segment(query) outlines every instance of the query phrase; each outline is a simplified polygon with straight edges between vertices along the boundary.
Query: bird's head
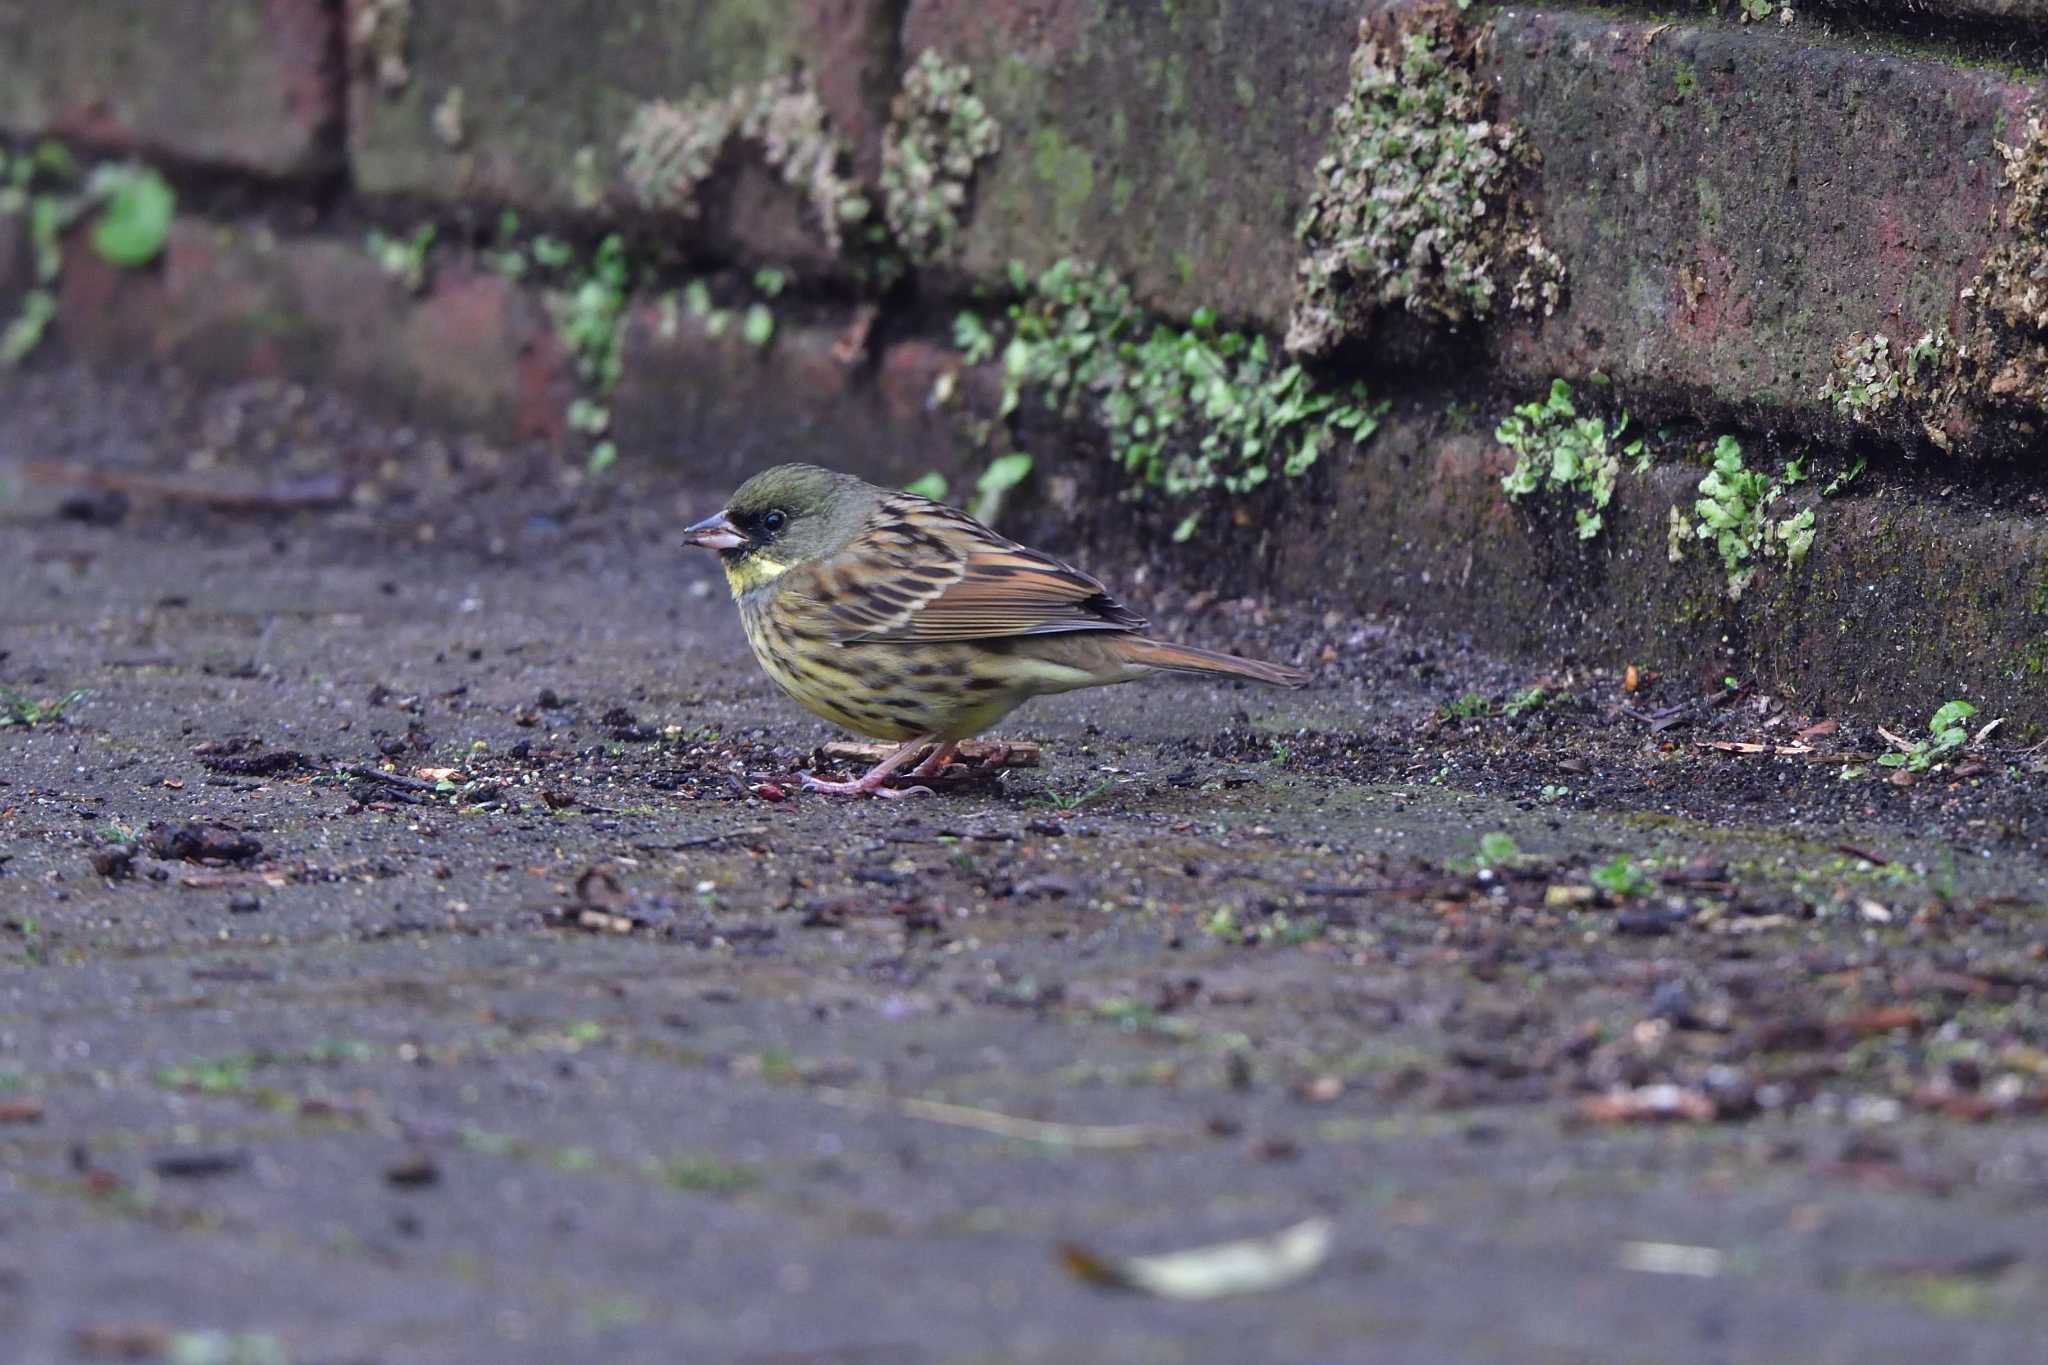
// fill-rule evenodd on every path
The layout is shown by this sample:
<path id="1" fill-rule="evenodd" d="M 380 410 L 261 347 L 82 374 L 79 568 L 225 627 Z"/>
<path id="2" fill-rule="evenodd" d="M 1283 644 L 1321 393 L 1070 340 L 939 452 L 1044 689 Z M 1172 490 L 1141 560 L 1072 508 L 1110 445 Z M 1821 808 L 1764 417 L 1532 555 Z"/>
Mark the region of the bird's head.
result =
<path id="1" fill-rule="evenodd" d="M 718 550 L 735 598 L 771 582 L 787 570 L 830 556 L 848 543 L 880 492 L 855 477 L 806 464 L 776 466 L 750 478 L 731 496 L 724 510 L 685 529 L 684 544 Z"/>

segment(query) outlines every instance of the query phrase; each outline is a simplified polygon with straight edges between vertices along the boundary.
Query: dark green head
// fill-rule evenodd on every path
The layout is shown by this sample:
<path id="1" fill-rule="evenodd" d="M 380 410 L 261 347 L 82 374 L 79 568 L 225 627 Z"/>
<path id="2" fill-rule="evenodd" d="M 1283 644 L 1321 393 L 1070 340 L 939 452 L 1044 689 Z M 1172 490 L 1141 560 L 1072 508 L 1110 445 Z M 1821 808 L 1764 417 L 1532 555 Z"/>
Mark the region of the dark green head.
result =
<path id="1" fill-rule="evenodd" d="M 724 511 L 687 529 L 684 543 L 718 550 L 736 596 L 766 583 L 787 570 L 832 555 L 848 544 L 884 493 L 855 477 L 807 464 L 787 464 L 768 469 L 746 481 L 728 501 Z"/>

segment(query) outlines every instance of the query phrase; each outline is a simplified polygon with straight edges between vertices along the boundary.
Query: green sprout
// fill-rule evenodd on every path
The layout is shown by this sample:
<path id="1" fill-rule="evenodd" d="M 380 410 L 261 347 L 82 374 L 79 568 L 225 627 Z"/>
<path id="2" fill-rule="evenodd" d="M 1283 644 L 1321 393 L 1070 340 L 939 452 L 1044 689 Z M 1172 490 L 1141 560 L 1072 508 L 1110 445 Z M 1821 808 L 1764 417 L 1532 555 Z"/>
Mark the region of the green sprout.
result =
<path id="1" fill-rule="evenodd" d="M 408 292 L 417 294 L 425 290 L 429 276 L 430 251 L 436 236 L 434 224 L 422 224 L 410 237 L 396 238 L 374 228 L 368 235 L 366 245 L 371 256 L 386 275 L 400 282 Z"/>
<path id="2" fill-rule="evenodd" d="M 1516 454 L 1516 464 L 1501 481 L 1503 490 L 1514 501 L 1547 488 L 1576 498 L 1584 504 L 1573 509 L 1578 538 L 1587 541 L 1599 534 L 1621 470 L 1623 456 L 1637 462 L 1638 471 L 1648 463 L 1644 443 L 1640 437 L 1621 443 L 1630 423 L 1626 412 L 1612 429 L 1600 416 L 1579 417 L 1569 383 L 1557 378 L 1545 400 L 1518 405 L 1496 428 L 1496 440 Z"/>
<path id="3" fill-rule="evenodd" d="M 90 695 L 89 689 L 75 689 L 57 698 L 37 700 L 8 688 L 0 687 L 0 728 L 29 728 L 64 723 L 68 709 Z"/>
<path id="4" fill-rule="evenodd" d="M 1723 435 L 1716 444 L 1712 468 L 1700 482 L 1694 509 L 1698 520 L 1693 531 L 1697 539 L 1712 541 L 1722 559 L 1731 600 L 1738 600 L 1754 576 L 1761 560 L 1782 554 L 1789 566 L 1797 566 L 1809 551 L 1815 537 L 1815 514 L 1811 507 L 1775 521 L 1766 515 L 1769 508 L 1805 477 L 1800 460 L 1789 461 L 1778 479 L 1745 466 L 1740 445 L 1732 436 Z"/>
<path id="5" fill-rule="evenodd" d="M 1003 455 L 994 460 L 977 481 L 975 496 L 969 510 L 976 519 L 991 524 L 999 517 L 1002 507 L 1009 494 L 1027 478 L 1033 466 L 1033 457 L 1022 452 Z"/>
<path id="6" fill-rule="evenodd" d="M 1879 757 L 1877 761 L 1883 766 L 1921 773 L 1939 767 L 1968 743 L 1968 730 L 1962 723 L 1977 713 L 1977 708 L 1965 700 L 1955 699 L 1939 707 L 1928 722 L 1928 738 L 1904 741 L 1902 746 Z"/>

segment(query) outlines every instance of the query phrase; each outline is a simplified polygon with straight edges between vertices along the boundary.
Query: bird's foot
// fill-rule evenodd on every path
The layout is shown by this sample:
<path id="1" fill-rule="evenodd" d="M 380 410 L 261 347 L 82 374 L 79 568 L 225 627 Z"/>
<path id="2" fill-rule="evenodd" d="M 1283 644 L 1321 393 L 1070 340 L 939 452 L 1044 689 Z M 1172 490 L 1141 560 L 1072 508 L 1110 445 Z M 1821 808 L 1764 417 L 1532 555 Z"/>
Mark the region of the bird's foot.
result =
<path id="1" fill-rule="evenodd" d="M 808 790 L 834 795 L 871 795 L 884 799 L 900 799 L 917 795 L 935 795 L 932 789 L 926 786 L 890 787 L 885 785 L 889 772 L 871 773 L 859 779 L 848 781 L 832 781 L 819 778 L 807 772 L 799 775 L 803 786 Z"/>
<path id="2" fill-rule="evenodd" d="M 914 778 L 931 777 L 941 774 L 958 752 L 959 746 L 958 742 L 948 742 L 940 745 L 922 762 L 910 771 L 909 776 Z"/>

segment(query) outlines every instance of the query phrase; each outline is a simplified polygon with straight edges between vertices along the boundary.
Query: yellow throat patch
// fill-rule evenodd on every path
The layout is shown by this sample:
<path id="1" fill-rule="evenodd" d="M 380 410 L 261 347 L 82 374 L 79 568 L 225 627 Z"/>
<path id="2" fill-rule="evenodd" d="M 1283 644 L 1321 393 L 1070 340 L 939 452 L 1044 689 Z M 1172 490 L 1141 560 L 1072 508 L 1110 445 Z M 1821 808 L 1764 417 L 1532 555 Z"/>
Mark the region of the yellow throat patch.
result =
<path id="1" fill-rule="evenodd" d="M 767 557 L 758 551 L 742 560 L 725 563 L 724 568 L 732 596 L 736 599 L 771 582 L 787 571 L 790 566 Z"/>

